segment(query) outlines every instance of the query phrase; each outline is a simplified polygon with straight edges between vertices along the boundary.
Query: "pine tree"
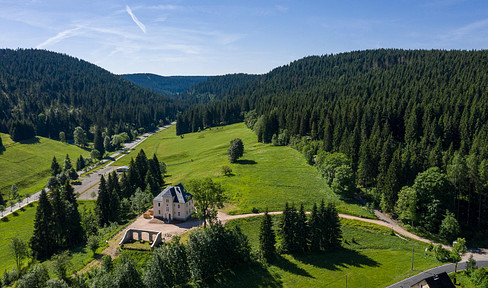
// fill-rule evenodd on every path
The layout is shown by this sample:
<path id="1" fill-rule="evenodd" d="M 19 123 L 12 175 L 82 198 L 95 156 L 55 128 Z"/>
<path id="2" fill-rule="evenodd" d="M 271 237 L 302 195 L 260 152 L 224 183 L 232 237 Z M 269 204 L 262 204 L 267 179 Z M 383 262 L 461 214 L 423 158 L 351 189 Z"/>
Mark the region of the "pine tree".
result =
<path id="1" fill-rule="evenodd" d="M 51 168 L 52 173 L 51 174 L 52 176 L 56 176 L 61 173 L 61 169 L 57 161 L 55 156 L 54 156 L 52 161 Z"/>
<path id="2" fill-rule="evenodd" d="M 34 230 L 32 238 L 30 240 L 30 246 L 34 254 L 37 259 L 45 259 L 51 256 L 55 252 L 54 243 L 54 233 L 52 215 L 52 208 L 45 190 L 42 190 L 39 199 L 39 203 L 36 212 L 34 223 Z"/>
<path id="3" fill-rule="evenodd" d="M 98 196 L 96 202 L 96 206 L 95 211 L 98 218 L 100 227 L 104 227 L 104 226 L 109 224 L 110 218 L 110 192 L 108 191 L 106 181 L 103 175 L 102 175 L 100 179 L 100 182 L 98 190 Z"/>
<path id="4" fill-rule="evenodd" d="M 275 234 L 272 227 L 273 225 L 271 217 L 268 213 L 268 209 L 267 208 L 260 226 L 259 240 L 260 254 L 263 259 L 268 262 L 274 258 L 276 251 L 275 245 L 276 241 Z"/>
<path id="5" fill-rule="evenodd" d="M 104 154 L 105 154 L 104 139 L 103 139 L 100 127 L 97 125 L 95 130 L 94 139 L 94 149 L 98 150 L 100 153 L 102 159 Z"/>

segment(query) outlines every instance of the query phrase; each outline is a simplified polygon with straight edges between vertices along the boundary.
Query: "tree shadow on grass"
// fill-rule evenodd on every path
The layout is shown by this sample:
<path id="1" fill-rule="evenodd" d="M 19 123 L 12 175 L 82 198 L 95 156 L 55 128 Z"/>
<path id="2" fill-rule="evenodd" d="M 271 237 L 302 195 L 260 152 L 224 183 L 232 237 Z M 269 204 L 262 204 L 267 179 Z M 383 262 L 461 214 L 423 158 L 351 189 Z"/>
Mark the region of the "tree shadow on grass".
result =
<path id="1" fill-rule="evenodd" d="M 34 137 L 29 139 L 19 141 L 19 143 L 24 144 L 35 144 L 40 143 L 40 141 L 38 137 Z"/>
<path id="2" fill-rule="evenodd" d="M 333 271 L 340 270 L 349 266 L 360 267 L 368 266 L 369 267 L 379 267 L 381 264 L 357 251 L 345 248 L 338 248 L 332 251 L 317 253 L 311 253 L 299 254 L 293 255 L 298 261 L 318 267 Z"/>
<path id="3" fill-rule="evenodd" d="M 260 263 L 256 262 L 248 264 L 244 264 L 231 271 L 227 271 L 220 275 L 211 286 L 214 287 L 251 287 L 249 288 L 258 287 L 273 287 L 271 288 L 283 287 L 282 281 L 277 277 L 271 274 L 267 268 Z"/>
<path id="4" fill-rule="evenodd" d="M 9 220 L 7 216 L 3 217 L 1 219 L 2 222 L 9 222 Z"/>
<path id="5" fill-rule="evenodd" d="M 311 275 L 305 270 L 299 267 L 294 263 L 290 261 L 281 255 L 278 255 L 276 259 L 272 262 L 272 265 L 276 266 L 281 269 L 287 272 L 297 275 L 306 277 L 315 278 Z"/>
<path id="6" fill-rule="evenodd" d="M 243 159 L 239 160 L 236 161 L 237 164 L 248 165 L 253 165 L 257 164 L 257 162 L 253 160 Z"/>

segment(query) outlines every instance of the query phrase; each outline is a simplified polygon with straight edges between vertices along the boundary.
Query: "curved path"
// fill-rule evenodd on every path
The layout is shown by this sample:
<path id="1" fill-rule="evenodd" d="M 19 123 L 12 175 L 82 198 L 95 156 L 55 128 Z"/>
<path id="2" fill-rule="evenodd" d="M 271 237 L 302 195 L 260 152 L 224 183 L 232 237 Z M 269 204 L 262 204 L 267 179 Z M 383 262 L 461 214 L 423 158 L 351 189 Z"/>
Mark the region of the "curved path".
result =
<path id="1" fill-rule="evenodd" d="M 178 224 L 162 224 L 161 221 L 156 221 L 145 219 L 141 215 L 131 224 L 126 228 L 121 231 L 108 241 L 109 247 L 106 248 L 97 259 L 91 262 L 77 273 L 83 273 L 100 264 L 102 255 L 111 255 L 113 258 L 118 257 L 118 244 L 127 229 L 131 228 L 144 230 L 159 231 L 163 232 L 167 241 L 173 236 L 182 234 L 201 225 L 201 221 L 197 220 L 192 220 Z M 432 241 L 418 236 L 405 230 L 398 223 L 379 211 L 375 211 L 376 216 L 381 220 L 368 219 L 346 214 L 339 213 L 339 217 L 349 219 L 361 221 L 375 224 L 390 228 L 400 235 L 426 243 L 433 243 Z M 416 275 L 387 287 L 392 288 L 409 287 L 423 279 L 442 272 L 450 273 L 454 271 L 454 264 L 450 263 L 427 270 Z M 463 258 L 463 262 L 459 262 L 457 270 L 464 270 L 466 266 L 465 260 L 472 254 L 477 261 L 478 267 L 488 267 L 488 255 L 486 249 L 475 249 L 469 251 Z M 265 215 L 262 213 L 231 215 L 219 211 L 217 217 L 223 224 L 231 220 Z M 282 211 L 277 211 L 273 212 L 269 212 L 270 215 L 277 215 L 282 214 Z M 451 247 L 443 245 L 445 248 L 450 249 Z"/>

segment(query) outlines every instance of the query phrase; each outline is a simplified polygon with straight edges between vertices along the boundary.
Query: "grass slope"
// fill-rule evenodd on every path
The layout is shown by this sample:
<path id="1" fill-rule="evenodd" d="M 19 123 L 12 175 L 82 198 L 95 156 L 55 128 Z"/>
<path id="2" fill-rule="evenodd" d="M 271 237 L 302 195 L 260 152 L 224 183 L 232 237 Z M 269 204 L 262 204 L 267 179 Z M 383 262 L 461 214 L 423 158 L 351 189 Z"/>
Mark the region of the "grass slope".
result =
<path id="1" fill-rule="evenodd" d="M 373 217 L 370 213 L 361 207 L 341 201 L 337 195 L 332 192 L 315 168 L 308 165 L 302 155 L 297 151 L 289 147 L 277 147 L 257 142 L 257 136 L 242 123 L 227 126 L 215 128 L 196 133 L 187 134 L 181 137 L 175 135 L 175 127 L 164 130 L 150 137 L 127 156 L 118 161 L 113 165 L 120 166 L 129 164 L 131 157 L 135 158 L 140 149 L 144 149 L 145 153 L 150 158 L 155 152 L 159 159 L 167 164 L 168 174 L 164 181 L 174 184 L 208 176 L 221 183 L 227 192 L 231 205 L 226 209 L 231 213 L 237 214 L 244 213 L 250 213 L 254 206 L 263 212 L 267 206 L 270 211 L 277 210 L 282 210 L 286 202 L 298 204 L 303 203 L 306 209 L 311 209 L 314 202 L 323 200 L 336 203 L 341 212 L 367 217 Z M 241 138 L 244 143 L 245 149 L 244 156 L 235 164 L 229 164 L 227 153 L 230 141 L 236 138 Z M 233 176 L 223 176 L 220 169 L 225 165 L 229 165 L 233 171 Z"/>
<path id="2" fill-rule="evenodd" d="M 15 261 L 10 252 L 9 246 L 10 244 L 11 238 L 16 237 L 20 238 L 27 242 L 29 241 L 32 236 L 34 229 L 34 220 L 36 212 L 37 202 L 28 205 L 5 217 L 0 220 L 0 255 L 2 255 L 0 262 L 0 274 L 6 269 L 10 269 L 15 266 Z M 84 207 L 87 209 L 94 209 L 95 205 L 95 201 L 78 201 L 80 214 Z M 75 254 L 73 258 L 77 258 Z M 24 261 L 25 264 L 28 261 Z"/>
<path id="3" fill-rule="evenodd" d="M 411 240 L 404 240 L 390 234 L 390 229 L 372 224 L 365 224 L 358 221 L 341 219 L 344 240 L 343 247 L 339 249 L 322 253 L 308 253 L 293 255 L 284 255 L 280 256 L 268 266 L 244 266 L 223 278 L 220 284 L 226 287 L 345 287 L 346 276 L 347 274 L 348 287 L 384 287 L 424 270 L 441 264 L 432 255 L 423 255 L 426 244 Z M 258 242 L 259 228 L 262 217 L 251 217 L 242 219 L 232 220 L 226 225 L 233 226 L 238 225 L 248 237 L 254 250 L 258 250 Z M 412 248 L 415 248 L 414 261 L 414 272 L 410 271 Z M 272 216 L 276 231 L 280 216 Z"/>
<path id="4" fill-rule="evenodd" d="M 59 164 L 63 165 L 67 153 L 69 155 L 74 167 L 77 159 L 81 155 L 88 157 L 89 153 L 79 147 L 41 137 L 37 137 L 38 141 L 29 141 L 20 143 L 16 143 L 11 140 L 9 135 L 0 133 L 4 144 L 7 149 L 0 153 L 0 193 L 6 195 L 13 183 L 16 184 L 21 195 L 36 193 L 44 187 L 50 175 L 50 169 L 53 156 L 56 156 Z"/>

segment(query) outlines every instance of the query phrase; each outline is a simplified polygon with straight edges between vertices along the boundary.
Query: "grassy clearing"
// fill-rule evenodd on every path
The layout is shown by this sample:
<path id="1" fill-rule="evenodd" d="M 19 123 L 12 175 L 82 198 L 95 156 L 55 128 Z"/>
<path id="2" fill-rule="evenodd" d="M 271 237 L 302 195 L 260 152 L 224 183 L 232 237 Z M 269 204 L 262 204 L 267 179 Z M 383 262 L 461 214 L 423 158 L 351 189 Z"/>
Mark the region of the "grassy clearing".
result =
<path id="1" fill-rule="evenodd" d="M 308 253 L 296 255 L 283 255 L 267 266 L 256 265 L 244 266 L 223 278 L 220 284 L 227 287 L 345 287 L 346 275 L 348 280 L 348 287 L 384 287 L 424 270 L 441 264 L 432 255 L 423 255 L 426 244 L 411 240 L 403 240 L 390 234 L 390 230 L 373 224 L 364 225 L 362 222 L 353 220 L 341 220 L 344 240 L 342 249 L 320 253 Z M 253 249 L 257 249 L 258 243 L 259 225 L 262 217 L 252 217 L 230 221 L 227 226 L 239 225 L 243 231 L 249 238 Z M 412 248 L 415 248 L 414 261 L 414 272 L 410 271 Z M 280 216 L 271 216 L 275 225 L 279 222 Z"/>
<path id="2" fill-rule="evenodd" d="M 30 240 L 34 230 L 34 221 L 37 204 L 37 203 L 32 203 L 24 207 L 10 215 L 5 217 L 0 220 L 0 255 L 2 255 L 0 263 L 0 271 L 2 274 L 5 269 L 10 269 L 15 266 L 14 258 L 9 254 L 10 248 L 9 250 L 10 239 L 14 237 L 20 238 L 27 242 Z M 79 269 L 85 265 L 78 264 L 83 261 L 84 256 L 81 255 L 88 252 L 81 247 L 72 251 L 72 259 L 73 269 L 77 268 Z M 79 201 L 79 211 L 81 212 L 85 206 L 89 210 L 95 209 L 95 201 Z"/>
<path id="3" fill-rule="evenodd" d="M 303 203 L 309 211 L 314 203 L 323 200 L 336 203 L 340 212 L 366 217 L 374 217 L 371 213 L 358 205 L 346 203 L 331 191 L 314 167 L 309 166 L 299 152 L 289 147 L 276 147 L 266 144 L 258 143 L 256 135 L 242 123 L 227 126 L 215 128 L 196 133 L 187 134 L 182 137 L 175 136 L 175 127 L 173 126 L 150 137 L 127 156 L 116 162 L 115 166 L 128 165 L 131 158 L 135 158 L 140 149 L 144 149 L 145 153 L 150 158 L 155 152 L 159 159 L 167 164 L 168 174 L 165 180 L 171 184 L 186 183 L 190 180 L 209 176 L 223 185 L 227 192 L 229 204 L 227 210 L 230 214 L 250 213 L 254 207 L 263 212 L 267 206 L 270 211 L 282 210 L 286 202 Z M 230 141 L 236 138 L 242 138 L 245 148 L 244 156 L 235 164 L 229 164 L 227 153 Z M 223 176 L 221 170 L 224 165 L 230 166 L 234 173 L 230 176 Z"/>
<path id="4" fill-rule="evenodd" d="M 20 143 L 16 143 L 11 140 L 9 135 L 0 133 L 0 136 L 7 149 L 0 153 L 0 193 L 5 195 L 9 190 L 13 183 L 18 186 L 20 195 L 32 194 L 39 191 L 45 186 L 46 182 L 50 175 L 50 168 L 53 156 L 56 156 L 61 166 L 68 153 L 74 166 L 76 160 L 81 155 L 88 157 L 89 153 L 79 147 L 41 137 L 37 137 L 37 141 L 29 141 Z"/>

